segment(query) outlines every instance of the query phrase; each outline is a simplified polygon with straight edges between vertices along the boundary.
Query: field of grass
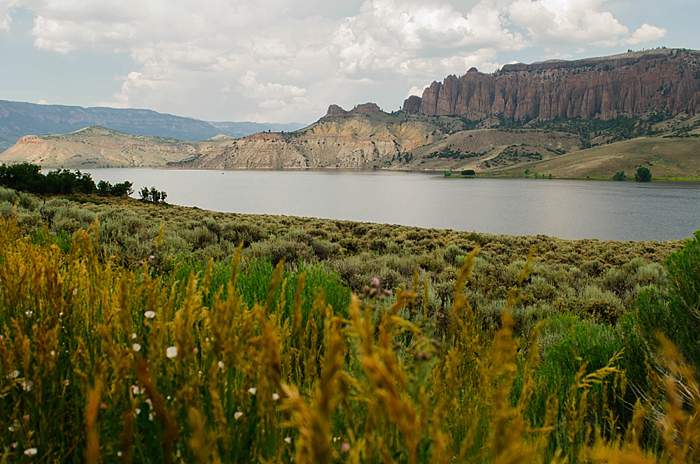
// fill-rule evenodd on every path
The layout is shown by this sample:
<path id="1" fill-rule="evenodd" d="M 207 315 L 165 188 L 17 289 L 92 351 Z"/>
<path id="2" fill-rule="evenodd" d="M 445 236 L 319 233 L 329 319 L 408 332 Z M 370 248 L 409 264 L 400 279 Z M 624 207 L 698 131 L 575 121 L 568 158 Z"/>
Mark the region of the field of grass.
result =
<path id="1" fill-rule="evenodd" d="M 600 146 L 570 153 L 551 159 L 526 165 L 529 172 L 547 176 L 551 175 L 556 178 L 577 178 L 610 179 L 616 172 L 624 171 L 628 178 L 634 178 L 634 172 L 638 166 L 646 166 L 650 168 L 655 179 L 674 180 L 700 180 L 700 137 L 694 136 L 685 137 L 643 137 Z M 497 174 L 518 176 L 523 174 L 525 167 L 501 170 Z"/>
<path id="2" fill-rule="evenodd" d="M 700 363 L 697 335 L 700 324 L 700 237 L 684 242 L 636 242 L 568 241 L 545 237 L 514 237 L 300 218 L 225 214 L 132 200 L 86 196 L 41 198 L 0 188 L 0 428 L 0 462 L 406 462 L 410 463 L 473 462 L 696 462 L 700 457 L 699 389 L 694 372 Z"/>

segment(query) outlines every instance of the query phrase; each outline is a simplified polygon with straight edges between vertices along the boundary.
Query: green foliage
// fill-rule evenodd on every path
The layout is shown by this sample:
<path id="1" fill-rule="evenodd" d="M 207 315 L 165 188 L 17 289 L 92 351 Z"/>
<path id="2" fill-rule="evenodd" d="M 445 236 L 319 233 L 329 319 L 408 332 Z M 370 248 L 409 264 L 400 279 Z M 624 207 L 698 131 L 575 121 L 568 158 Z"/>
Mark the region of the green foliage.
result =
<path id="1" fill-rule="evenodd" d="M 149 188 L 144 186 L 139 192 L 140 198 L 142 201 L 149 202 L 156 204 L 160 203 L 164 203 L 167 197 L 167 193 L 164 191 L 160 191 L 154 187 Z"/>
<path id="2" fill-rule="evenodd" d="M 644 166 L 639 166 L 641 167 L 638 167 L 635 173 L 635 181 L 638 182 L 651 182 L 652 178 L 652 174 L 650 169 L 648 167 Z"/>
<path id="3" fill-rule="evenodd" d="M 612 180 L 617 181 L 625 181 L 626 179 L 626 175 L 624 171 L 618 171 L 613 175 Z"/>
<path id="4" fill-rule="evenodd" d="M 51 171 L 46 174 L 42 174 L 40 166 L 28 163 L 22 163 L 13 165 L 0 165 L 0 185 L 17 190 L 39 194 L 72 194 L 76 193 L 89 194 L 95 193 L 106 196 L 126 197 L 132 193 L 132 184 L 128 181 L 112 185 L 108 182 L 102 180 L 96 185 L 89 174 L 63 169 Z"/>
<path id="5" fill-rule="evenodd" d="M 471 177 L 476 176 L 476 174 L 475 170 L 471 169 L 466 169 L 468 170 L 463 170 L 461 171 L 461 175 L 467 177 Z"/>
<path id="6" fill-rule="evenodd" d="M 640 293 L 637 304 L 637 316 L 639 324 L 651 346 L 655 345 L 655 340 L 658 330 L 663 333 L 678 346 L 685 357 L 695 365 L 696 371 L 700 373 L 700 345 L 697 340 L 700 332 L 700 232 L 696 232 L 694 238 L 689 241 L 684 248 L 669 257 L 666 264 L 668 269 L 668 284 L 667 288 L 647 287 Z"/>

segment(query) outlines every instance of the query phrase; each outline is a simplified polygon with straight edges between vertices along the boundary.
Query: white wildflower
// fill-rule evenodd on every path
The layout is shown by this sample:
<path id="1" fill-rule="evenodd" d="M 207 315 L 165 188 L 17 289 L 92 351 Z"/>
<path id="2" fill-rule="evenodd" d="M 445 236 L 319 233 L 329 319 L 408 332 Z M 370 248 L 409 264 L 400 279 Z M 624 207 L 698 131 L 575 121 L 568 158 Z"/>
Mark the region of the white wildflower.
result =
<path id="1" fill-rule="evenodd" d="M 244 415 L 243 412 L 239 411 L 238 411 L 234 413 L 234 419 L 237 420 L 238 420 Z"/>
<path id="2" fill-rule="evenodd" d="M 136 333 L 132 333 L 131 336 L 131 338 L 135 340 L 137 338 L 137 334 Z"/>
<path id="3" fill-rule="evenodd" d="M 133 346 L 132 347 L 133 351 L 138 352 L 141 350 L 141 345 L 139 343 L 135 343 L 131 345 Z"/>
<path id="4" fill-rule="evenodd" d="M 24 455 L 29 456 L 35 456 L 38 452 L 37 448 L 29 448 L 24 451 Z"/>
<path id="5" fill-rule="evenodd" d="M 257 389 L 254 387 L 252 387 L 248 389 L 248 393 L 251 395 L 256 395 Z"/>
<path id="6" fill-rule="evenodd" d="M 144 312 L 144 316 L 148 319 L 152 319 L 155 318 L 155 312 L 151 310 Z"/>
<path id="7" fill-rule="evenodd" d="M 273 393 L 272 396 L 272 400 L 274 401 L 278 401 L 280 397 L 281 396 L 277 393 Z"/>
<path id="8" fill-rule="evenodd" d="M 217 364 L 219 369 L 224 369 L 225 366 L 223 361 L 218 361 L 218 363 Z"/>
<path id="9" fill-rule="evenodd" d="M 166 357 L 170 359 L 177 357 L 178 351 L 176 346 L 171 346 L 166 349 Z"/>
<path id="10" fill-rule="evenodd" d="M 292 441 L 291 437 L 288 436 L 284 438 L 284 442 L 291 445 Z"/>
<path id="11" fill-rule="evenodd" d="M 31 381 L 23 380 L 21 383 L 21 385 L 24 391 L 29 392 L 32 390 L 33 386 L 33 382 Z"/>
<path id="12" fill-rule="evenodd" d="M 18 370 L 15 370 L 11 372 L 7 375 L 8 380 L 9 379 L 14 379 L 18 377 L 20 373 L 19 372 Z"/>

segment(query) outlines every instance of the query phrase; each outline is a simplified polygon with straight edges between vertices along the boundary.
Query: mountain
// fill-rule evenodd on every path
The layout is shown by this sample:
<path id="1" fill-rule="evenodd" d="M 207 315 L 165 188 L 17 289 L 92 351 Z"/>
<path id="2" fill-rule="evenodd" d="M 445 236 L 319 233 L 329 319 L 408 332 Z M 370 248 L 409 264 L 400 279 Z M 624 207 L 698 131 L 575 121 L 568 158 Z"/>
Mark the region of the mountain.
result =
<path id="1" fill-rule="evenodd" d="M 24 136 L 12 147 L 0 155 L 0 162 L 5 163 L 30 162 L 46 167 L 81 168 L 112 167 L 152 167 L 165 166 L 168 162 L 178 161 L 196 152 L 196 144 L 170 139 L 145 136 L 134 136 L 99 127 L 90 127 L 62 135 L 40 136 Z"/>
<path id="2" fill-rule="evenodd" d="M 579 136 L 571 134 L 533 129 L 511 130 L 487 129 L 470 129 L 464 121 L 457 118 L 431 118 L 403 113 L 385 113 L 375 103 L 365 103 L 347 111 L 336 105 L 331 105 L 326 115 L 309 127 L 293 133 L 261 133 L 239 139 L 201 143 L 198 154 L 173 165 L 192 168 L 217 169 L 290 169 L 325 168 L 376 169 L 381 168 L 431 170 L 470 168 L 487 170 L 550 158 L 581 147 Z M 510 156 L 502 155 L 505 150 Z"/>
<path id="3" fill-rule="evenodd" d="M 209 122 L 142 109 L 86 108 L 76 106 L 44 105 L 0 100 L 0 150 L 12 146 L 21 136 L 34 135 L 61 134 L 92 126 L 98 126 L 133 135 L 152 136 L 196 141 L 208 139 L 221 134 L 237 137 L 268 130 L 289 130 L 302 127 L 301 123 L 285 125 L 242 122 Z"/>
<path id="4" fill-rule="evenodd" d="M 572 61 L 555 60 L 531 64 L 513 64 L 504 66 L 494 74 L 484 74 L 473 68 L 461 77 L 450 75 L 442 83 L 434 82 L 424 90 L 422 97 L 412 96 L 405 101 L 403 108 L 407 113 L 424 115 L 461 116 L 473 121 L 495 118 L 523 123 L 534 120 L 545 121 L 576 118 L 610 120 L 620 117 L 638 117 L 660 114 L 671 117 L 682 113 L 693 115 L 700 112 L 700 51 L 679 49 L 657 49 L 643 52 L 631 52 L 613 56 Z"/>

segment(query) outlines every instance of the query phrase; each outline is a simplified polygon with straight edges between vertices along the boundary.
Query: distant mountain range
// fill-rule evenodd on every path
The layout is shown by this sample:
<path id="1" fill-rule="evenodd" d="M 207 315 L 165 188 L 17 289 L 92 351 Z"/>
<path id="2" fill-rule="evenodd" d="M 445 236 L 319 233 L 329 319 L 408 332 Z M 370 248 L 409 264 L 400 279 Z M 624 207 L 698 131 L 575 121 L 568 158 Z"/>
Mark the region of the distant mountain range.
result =
<path id="1" fill-rule="evenodd" d="M 91 109 L 0 103 L 0 132 L 36 134 L 73 131 L 65 135 L 24 136 L 0 156 L 0 162 L 16 163 L 28 160 L 46 167 L 87 168 L 91 167 L 164 166 L 200 169 L 394 169 L 434 171 L 472 171 L 492 175 L 597 178 L 610 178 L 619 170 L 631 175 L 640 164 L 651 168 L 656 179 L 700 179 L 700 52 L 680 49 L 661 49 L 574 61 L 549 61 L 544 63 L 508 65 L 490 75 L 471 70 L 461 77 L 450 76 L 442 83 L 434 83 L 419 97 L 408 98 L 402 111 L 387 113 L 374 103 L 365 103 L 348 110 L 332 104 L 324 117 L 301 130 L 298 125 L 263 125 L 251 123 L 212 123 L 140 110 Z M 75 131 L 87 125 L 102 126 Z"/>
<path id="2" fill-rule="evenodd" d="M 247 122 L 210 122 L 142 109 L 122 109 L 102 107 L 85 108 L 76 106 L 52 105 L 44 105 L 0 100 L 0 151 L 12 146 L 19 138 L 28 135 L 43 135 L 67 133 L 91 126 L 98 126 L 118 131 L 129 135 L 162 137 L 193 141 L 203 141 L 221 134 L 236 138 L 264 131 L 291 131 L 303 128 L 303 124 L 294 123 L 286 124 L 274 124 Z"/>

